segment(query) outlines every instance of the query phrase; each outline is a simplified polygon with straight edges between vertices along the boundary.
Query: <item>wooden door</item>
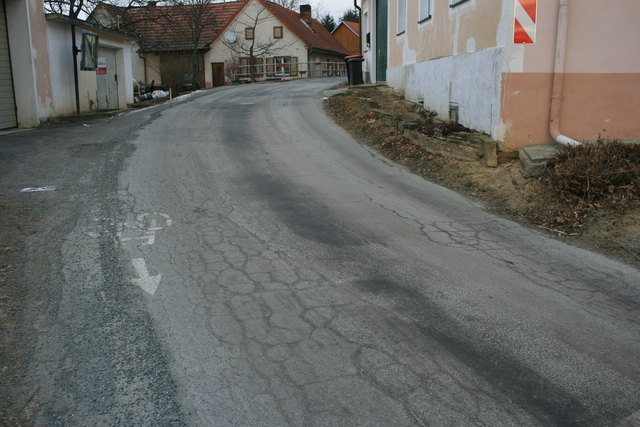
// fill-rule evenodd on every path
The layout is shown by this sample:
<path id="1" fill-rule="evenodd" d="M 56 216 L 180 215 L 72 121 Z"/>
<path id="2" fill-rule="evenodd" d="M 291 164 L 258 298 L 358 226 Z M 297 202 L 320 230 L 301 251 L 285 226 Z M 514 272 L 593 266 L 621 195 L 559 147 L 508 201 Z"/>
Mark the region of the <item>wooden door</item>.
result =
<path id="1" fill-rule="evenodd" d="M 212 86 L 215 87 L 223 86 L 225 84 L 224 63 L 221 62 L 217 63 L 211 63 L 212 71 Z"/>
<path id="2" fill-rule="evenodd" d="M 115 50 L 103 47 L 99 47 L 98 52 L 98 68 L 96 73 L 97 85 L 98 110 L 113 110 L 119 108 L 117 75 Z"/>
<path id="3" fill-rule="evenodd" d="M 375 20 L 376 24 L 375 39 L 376 67 L 376 81 L 381 82 L 386 81 L 387 61 L 387 54 L 388 6 L 388 0 L 377 0 L 376 5 L 376 13 Z"/>

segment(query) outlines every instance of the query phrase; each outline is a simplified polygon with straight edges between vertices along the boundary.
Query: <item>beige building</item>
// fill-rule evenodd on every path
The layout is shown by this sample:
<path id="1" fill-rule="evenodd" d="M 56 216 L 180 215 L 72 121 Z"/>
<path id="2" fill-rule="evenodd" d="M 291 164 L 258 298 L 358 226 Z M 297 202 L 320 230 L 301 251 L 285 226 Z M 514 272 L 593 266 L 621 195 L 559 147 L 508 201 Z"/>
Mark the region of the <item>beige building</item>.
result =
<path id="1" fill-rule="evenodd" d="M 505 149 L 514 149 L 537 144 L 605 139 L 636 140 L 640 138 L 640 60 L 637 45 L 640 35 L 640 28 L 635 21 L 640 14 L 640 3 L 636 0 L 618 0 L 606 4 L 595 0 L 537 0 L 537 10 L 532 13 L 535 18 L 535 44 L 514 44 L 514 16 L 523 12 L 517 0 L 363 0 L 363 26 L 366 76 L 370 81 L 384 81 L 411 100 L 422 101 L 445 118 L 456 108 L 461 124 L 487 133 L 502 142 Z"/>
<path id="2" fill-rule="evenodd" d="M 41 122 L 50 117 L 108 109 L 126 108 L 126 104 L 133 101 L 133 82 L 131 68 L 131 38 L 125 34 L 58 15 L 45 15 L 42 0 L 0 0 L 0 125 L 0 129 L 16 127 L 26 128 L 38 126 Z M 98 35 L 97 54 L 104 66 L 99 73 L 96 69 L 82 70 L 81 53 L 76 56 L 77 62 L 74 69 L 72 38 L 73 33 L 80 50 L 84 32 Z"/>

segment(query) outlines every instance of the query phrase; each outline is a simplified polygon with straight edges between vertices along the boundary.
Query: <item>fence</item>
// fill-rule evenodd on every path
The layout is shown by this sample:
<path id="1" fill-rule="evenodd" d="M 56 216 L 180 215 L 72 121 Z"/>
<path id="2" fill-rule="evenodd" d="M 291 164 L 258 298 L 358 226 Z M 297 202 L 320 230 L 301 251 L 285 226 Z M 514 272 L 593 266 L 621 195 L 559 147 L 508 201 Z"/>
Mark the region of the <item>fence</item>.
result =
<path id="1" fill-rule="evenodd" d="M 344 62 L 319 62 L 291 62 L 269 63 L 258 63 L 254 65 L 238 65 L 230 67 L 230 79 L 234 81 L 253 80 L 257 80 L 280 79 L 313 78 L 332 77 L 342 77 L 346 76 L 346 66 Z"/>

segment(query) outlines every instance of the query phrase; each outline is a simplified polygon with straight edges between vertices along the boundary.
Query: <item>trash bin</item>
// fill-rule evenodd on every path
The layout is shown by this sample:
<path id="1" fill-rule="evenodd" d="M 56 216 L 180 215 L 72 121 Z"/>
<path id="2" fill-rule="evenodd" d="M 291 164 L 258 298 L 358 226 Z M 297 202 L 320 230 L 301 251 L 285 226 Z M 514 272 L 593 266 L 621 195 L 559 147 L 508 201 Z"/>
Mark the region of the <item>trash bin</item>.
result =
<path id="1" fill-rule="evenodd" d="M 346 63 L 348 80 L 349 85 L 359 85 L 363 83 L 362 72 L 362 64 L 364 60 L 363 55 L 352 55 L 344 58 Z"/>

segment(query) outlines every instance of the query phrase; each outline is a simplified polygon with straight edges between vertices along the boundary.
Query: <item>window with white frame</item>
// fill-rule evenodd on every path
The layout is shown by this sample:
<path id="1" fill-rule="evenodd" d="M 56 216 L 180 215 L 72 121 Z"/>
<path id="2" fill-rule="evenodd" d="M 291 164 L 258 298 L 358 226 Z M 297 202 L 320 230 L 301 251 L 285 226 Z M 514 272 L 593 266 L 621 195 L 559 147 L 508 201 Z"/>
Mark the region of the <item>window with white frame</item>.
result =
<path id="1" fill-rule="evenodd" d="M 406 29 L 406 12 L 407 0 L 398 0 L 397 29 L 397 35 L 403 34 Z"/>
<path id="2" fill-rule="evenodd" d="M 434 0 L 420 0 L 419 18 L 418 22 L 423 22 L 431 18 L 432 14 L 432 1 Z"/>
<path id="3" fill-rule="evenodd" d="M 275 75 L 278 76 L 288 76 L 291 71 L 291 58 L 287 56 L 288 57 L 275 57 L 275 64 L 276 68 Z"/>

